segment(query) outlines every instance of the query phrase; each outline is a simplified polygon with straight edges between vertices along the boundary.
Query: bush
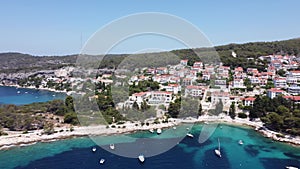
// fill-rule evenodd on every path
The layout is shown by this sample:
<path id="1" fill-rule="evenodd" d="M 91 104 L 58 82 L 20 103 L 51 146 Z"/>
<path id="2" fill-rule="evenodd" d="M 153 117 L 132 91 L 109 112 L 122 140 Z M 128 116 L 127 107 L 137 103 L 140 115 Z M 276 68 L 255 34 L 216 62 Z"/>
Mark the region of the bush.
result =
<path id="1" fill-rule="evenodd" d="M 244 113 L 238 113 L 238 117 L 241 118 L 247 118 L 247 115 Z"/>

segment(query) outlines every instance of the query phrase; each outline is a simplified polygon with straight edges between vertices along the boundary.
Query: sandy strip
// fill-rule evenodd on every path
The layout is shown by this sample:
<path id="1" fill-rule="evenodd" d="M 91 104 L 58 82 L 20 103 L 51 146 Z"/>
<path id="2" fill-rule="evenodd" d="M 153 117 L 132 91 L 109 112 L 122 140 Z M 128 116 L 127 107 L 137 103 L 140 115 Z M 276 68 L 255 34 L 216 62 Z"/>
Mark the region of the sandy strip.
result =
<path id="1" fill-rule="evenodd" d="M 42 134 L 43 130 L 36 130 L 31 132 L 27 134 L 22 134 L 22 132 L 8 131 L 8 136 L 0 136 L 0 149 L 6 149 L 10 148 L 14 146 L 24 146 L 29 144 L 33 144 L 37 142 L 47 142 L 74 137 L 86 136 L 93 135 L 108 135 L 124 133 L 128 133 L 137 131 L 154 129 L 161 128 L 167 128 L 184 123 L 210 122 L 214 122 L 227 123 L 233 125 L 245 125 L 253 127 L 256 130 L 261 133 L 266 137 L 271 138 L 277 141 L 289 143 L 296 145 L 300 145 L 300 137 L 292 137 L 288 135 L 282 137 L 278 137 L 279 133 L 265 129 L 261 130 L 258 129 L 263 127 L 263 122 L 252 122 L 247 119 L 243 119 L 237 118 L 233 120 L 228 116 L 202 116 L 197 119 L 196 118 L 176 119 L 168 119 L 172 122 L 165 123 L 145 125 L 141 126 L 139 122 L 132 123 L 127 121 L 125 124 L 119 125 L 115 128 L 108 128 L 104 125 L 94 126 L 74 126 L 74 131 L 69 131 L 69 128 L 64 127 L 56 128 L 54 129 L 59 132 L 49 135 Z M 121 127 L 126 126 L 126 129 Z M 60 130 L 65 130 L 60 133 Z M 120 128 L 117 127 L 120 126 Z"/>

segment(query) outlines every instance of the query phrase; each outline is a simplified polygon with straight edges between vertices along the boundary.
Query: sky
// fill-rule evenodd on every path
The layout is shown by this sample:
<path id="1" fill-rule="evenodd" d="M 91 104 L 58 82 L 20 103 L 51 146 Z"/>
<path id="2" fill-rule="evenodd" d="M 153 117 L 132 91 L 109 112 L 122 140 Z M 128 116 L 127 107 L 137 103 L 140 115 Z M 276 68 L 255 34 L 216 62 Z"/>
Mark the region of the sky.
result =
<path id="1" fill-rule="evenodd" d="M 160 12 L 170 14 L 182 18 L 196 26 L 209 40 L 214 46 L 232 43 L 240 43 L 260 41 L 269 41 L 289 39 L 300 37 L 300 16 L 299 14 L 300 0 L 253 0 L 249 1 L 245 0 L 209 0 L 205 1 L 199 0 L 131 0 L 90 0 L 86 1 L 68 0 L 47 0 L 43 1 L 37 0 L 10 0 L 0 2 L 0 52 L 18 52 L 41 56 L 42 55 L 61 55 L 76 54 L 80 53 L 83 46 L 94 33 L 118 18 L 137 13 L 148 12 Z M 166 50 L 183 47 L 176 43 L 172 45 L 163 39 L 152 38 L 156 45 L 149 45 L 149 48 L 156 48 L 158 45 L 162 50 Z M 127 46 L 125 42 L 122 47 L 115 47 L 114 53 L 134 53 L 137 49 L 131 49 L 132 45 Z M 133 41 L 138 44 L 137 42 L 148 42 L 147 38 L 136 38 L 140 41 Z"/>

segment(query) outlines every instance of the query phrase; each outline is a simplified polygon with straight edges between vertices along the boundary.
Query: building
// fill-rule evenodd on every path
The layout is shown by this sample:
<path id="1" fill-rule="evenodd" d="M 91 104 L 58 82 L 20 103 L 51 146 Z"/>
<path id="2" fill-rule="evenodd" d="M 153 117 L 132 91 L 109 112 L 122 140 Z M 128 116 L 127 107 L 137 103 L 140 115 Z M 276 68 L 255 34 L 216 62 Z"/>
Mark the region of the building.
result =
<path id="1" fill-rule="evenodd" d="M 148 104 L 151 105 L 167 104 L 169 104 L 171 102 L 172 98 L 172 94 L 171 92 L 159 91 L 153 91 L 151 92 L 150 93 L 150 98 L 148 100 Z"/>
<path id="2" fill-rule="evenodd" d="M 242 98 L 243 104 L 245 106 L 253 106 L 253 104 L 256 98 L 254 97 L 248 97 L 246 98 Z"/>
<path id="3" fill-rule="evenodd" d="M 224 92 L 214 91 L 216 92 L 212 92 L 211 95 L 211 101 L 213 105 L 214 103 L 214 105 L 218 103 L 219 103 L 220 99 L 222 101 L 223 105 L 224 105 L 230 101 L 229 94 L 228 92 Z"/>
<path id="4" fill-rule="evenodd" d="M 283 95 L 284 91 L 277 88 L 272 88 L 267 91 L 267 96 L 272 99 L 280 95 Z"/>
<path id="5" fill-rule="evenodd" d="M 300 86 L 291 86 L 289 87 L 288 88 L 288 93 L 294 95 L 299 95 L 300 93 Z"/>
<path id="6" fill-rule="evenodd" d="M 287 82 L 285 77 L 278 77 L 274 79 L 273 82 L 275 87 L 278 88 L 286 88 L 287 86 Z"/>
<path id="7" fill-rule="evenodd" d="M 242 79 L 234 79 L 232 83 L 232 88 L 246 88 L 244 85 L 244 80 Z"/>
<path id="8" fill-rule="evenodd" d="M 181 65 L 186 66 L 188 65 L 188 60 L 181 60 L 180 63 Z"/>
<path id="9" fill-rule="evenodd" d="M 180 90 L 181 92 L 181 86 L 177 84 L 168 84 L 168 86 L 163 86 L 163 90 L 164 89 L 168 92 L 172 92 L 174 94 L 178 94 L 179 92 Z"/>
<path id="10" fill-rule="evenodd" d="M 197 97 L 202 96 L 202 92 L 203 93 L 205 89 L 204 90 L 201 86 L 197 86 L 192 85 L 188 86 L 187 86 L 185 90 L 185 94 L 186 96 L 190 96 Z"/>

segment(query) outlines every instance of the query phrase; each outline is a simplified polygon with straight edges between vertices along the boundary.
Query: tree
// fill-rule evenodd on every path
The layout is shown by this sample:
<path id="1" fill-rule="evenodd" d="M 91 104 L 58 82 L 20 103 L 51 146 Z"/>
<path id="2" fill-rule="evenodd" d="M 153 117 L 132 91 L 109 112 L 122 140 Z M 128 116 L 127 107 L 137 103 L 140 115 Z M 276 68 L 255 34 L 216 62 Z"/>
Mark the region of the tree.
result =
<path id="1" fill-rule="evenodd" d="M 136 101 L 135 101 L 132 106 L 133 109 L 138 110 L 139 110 L 139 106 Z"/>
<path id="2" fill-rule="evenodd" d="M 54 133 L 54 124 L 50 122 L 46 122 L 44 125 L 43 129 L 45 134 L 48 134 L 49 135 Z"/>
<path id="3" fill-rule="evenodd" d="M 68 112 L 70 113 L 65 114 L 64 119 L 64 123 L 68 123 L 74 125 L 80 124 L 79 123 L 76 113 L 72 112 Z"/>
<path id="4" fill-rule="evenodd" d="M 235 102 L 232 102 L 232 103 L 229 110 L 229 116 L 233 119 L 234 119 L 236 115 L 235 112 L 236 110 L 235 106 Z"/>
<path id="5" fill-rule="evenodd" d="M 199 116 L 203 115 L 202 104 L 200 102 L 198 110 L 198 114 Z"/>
<path id="6" fill-rule="evenodd" d="M 281 76 L 285 76 L 285 72 L 286 73 L 283 69 L 281 69 L 277 71 L 277 74 Z"/>
<path id="7" fill-rule="evenodd" d="M 171 117 L 176 118 L 177 118 L 180 112 L 181 103 L 181 99 L 177 99 L 173 102 L 175 103 L 171 102 L 170 105 L 168 109 L 168 113 Z"/>
<path id="8" fill-rule="evenodd" d="M 69 111 L 73 111 L 74 112 L 75 111 L 74 106 L 74 102 L 72 97 L 71 96 L 67 96 L 65 100 L 65 104 L 68 110 Z"/>

